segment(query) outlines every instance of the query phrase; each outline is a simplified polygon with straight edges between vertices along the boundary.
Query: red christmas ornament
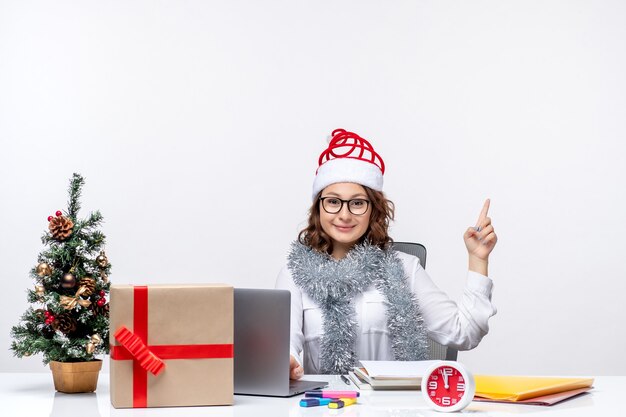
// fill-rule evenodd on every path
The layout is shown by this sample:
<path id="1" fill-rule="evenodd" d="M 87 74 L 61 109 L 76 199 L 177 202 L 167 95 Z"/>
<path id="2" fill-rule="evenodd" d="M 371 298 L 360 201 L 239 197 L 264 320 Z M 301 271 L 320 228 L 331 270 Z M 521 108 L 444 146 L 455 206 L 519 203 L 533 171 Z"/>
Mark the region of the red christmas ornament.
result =
<path id="1" fill-rule="evenodd" d="M 53 219 L 53 216 L 48 216 L 47 220 L 50 221 Z"/>
<path id="2" fill-rule="evenodd" d="M 103 290 L 102 289 L 99 293 L 100 297 L 105 297 L 105 291 Z"/>
<path id="3" fill-rule="evenodd" d="M 55 212 L 57 213 L 55 213 L 57 217 L 59 217 L 63 214 L 62 213 L 59 209 L 58 211 Z"/>
<path id="4" fill-rule="evenodd" d="M 48 325 L 54 322 L 55 318 L 49 311 L 45 311 L 44 314 L 45 320 L 45 324 Z"/>
<path id="5" fill-rule="evenodd" d="M 97 301 L 97 305 L 101 307 L 102 306 L 106 303 L 106 299 L 105 298 L 101 298 Z"/>

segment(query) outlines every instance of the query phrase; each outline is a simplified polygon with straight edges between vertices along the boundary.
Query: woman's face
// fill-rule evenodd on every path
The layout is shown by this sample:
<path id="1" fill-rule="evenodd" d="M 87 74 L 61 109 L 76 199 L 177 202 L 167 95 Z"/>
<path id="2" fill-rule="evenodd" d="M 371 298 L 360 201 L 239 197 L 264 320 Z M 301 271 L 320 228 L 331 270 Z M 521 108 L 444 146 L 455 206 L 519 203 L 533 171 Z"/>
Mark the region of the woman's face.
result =
<path id="1" fill-rule="evenodd" d="M 345 253 L 365 234 L 368 228 L 371 215 L 371 204 L 367 204 L 367 210 L 362 215 L 356 215 L 350 212 L 347 201 L 343 203 L 340 211 L 334 214 L 328 213 L 324 208 L 322 201 L 319 201 L 320 220 L 323 231 L 332 239 L 334 249 L 333 254 L 338 251 Z M 356 199 L 367 200 L 369 199 L 363 186 L 353 183 L 337 183 L 329 186 L 324 189 L 321 194 L 321 198 L 331 197 L 325 200 L 327 208 L 342 203 L 337 200 L 354 200 Z M 362 202 L 356 201 L 352 205 L 352 211 L 359 212 L 362 210 Z"/>

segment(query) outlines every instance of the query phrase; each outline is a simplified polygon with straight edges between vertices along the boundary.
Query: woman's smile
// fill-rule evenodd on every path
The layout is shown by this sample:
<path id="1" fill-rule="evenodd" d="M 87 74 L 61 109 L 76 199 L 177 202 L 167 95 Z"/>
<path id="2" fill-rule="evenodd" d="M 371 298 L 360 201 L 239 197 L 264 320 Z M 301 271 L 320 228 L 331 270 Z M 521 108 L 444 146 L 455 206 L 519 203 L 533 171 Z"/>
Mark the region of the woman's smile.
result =
<path id="1" fill-rule="evenodd" d="M 333 226 L 339 230 L 341 232 L 348 232 L 352 231 L 355 226 L 356 225 L 341 225 L 333 224 Z"/>

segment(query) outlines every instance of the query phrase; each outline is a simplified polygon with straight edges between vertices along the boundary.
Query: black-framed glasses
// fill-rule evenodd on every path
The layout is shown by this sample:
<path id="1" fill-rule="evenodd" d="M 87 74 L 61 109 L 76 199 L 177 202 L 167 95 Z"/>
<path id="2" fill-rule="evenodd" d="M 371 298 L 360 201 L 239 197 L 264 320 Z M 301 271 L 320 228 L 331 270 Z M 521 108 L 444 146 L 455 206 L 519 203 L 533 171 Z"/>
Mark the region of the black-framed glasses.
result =
<path id="1" fill-rule="evenodd" d="M 330 214 L 334 214 L 339 213 L 342 209 L 344 203 L 347 203 L 347 206 L 350 213 L 354 215 L 362 215 L 366 213 L 369 207 L 370 201 L 365 199 L 356 199 L 344 200 L 334 197 L 326 196 L 328 197 L 320 197 L 319 200 L 321 201 L 323 209 Z"/>

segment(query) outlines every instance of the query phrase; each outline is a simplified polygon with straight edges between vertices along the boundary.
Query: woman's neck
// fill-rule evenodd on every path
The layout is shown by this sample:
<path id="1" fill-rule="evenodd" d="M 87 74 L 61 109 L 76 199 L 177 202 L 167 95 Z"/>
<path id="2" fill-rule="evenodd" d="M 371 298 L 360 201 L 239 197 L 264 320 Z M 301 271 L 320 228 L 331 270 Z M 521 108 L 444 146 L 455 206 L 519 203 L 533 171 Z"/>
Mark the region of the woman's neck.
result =
<path id="1" fill-rule="evenodd" d="M 331 255 L 335 260 L 339 260 L 345 258 L 347 254 L 351 249 L 353 245 L 350 245 L 334 243 L 333 246 L 333 250 L 331 254 Z"/>

